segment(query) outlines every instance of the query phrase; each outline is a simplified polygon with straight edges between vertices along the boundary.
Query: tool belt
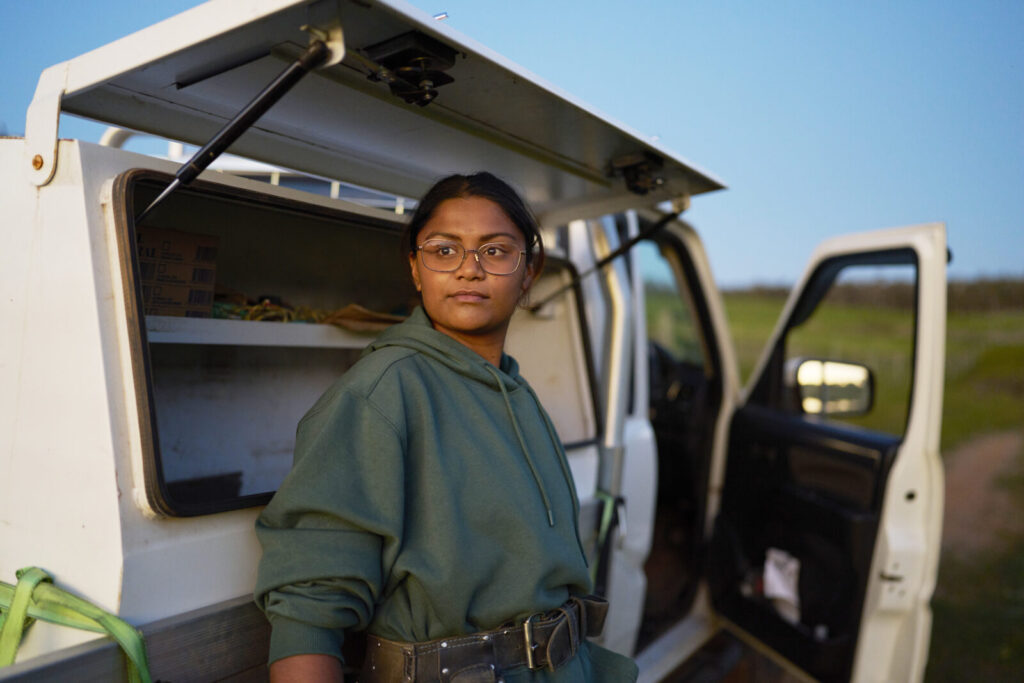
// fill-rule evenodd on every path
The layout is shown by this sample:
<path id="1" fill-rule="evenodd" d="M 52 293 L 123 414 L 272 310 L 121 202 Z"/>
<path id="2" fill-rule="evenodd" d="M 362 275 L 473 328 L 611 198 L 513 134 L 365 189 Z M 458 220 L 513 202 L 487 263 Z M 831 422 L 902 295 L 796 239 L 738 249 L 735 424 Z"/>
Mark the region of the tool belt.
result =
<path id="1" fill-rule="evenodd" d="M 505 671 L 524 666 L 532 670 L 545 669 L 554 670 L 573 658 L 585 638 L 599 635 L 603 627 L 609 604 L 602 598 L 588 596 L 572 598 L 558 609 L 530 616 L 519 626 L 507 626 L 468 635 L 421 642 L 397 642 L 370 635 L 367 639 L 366 657 L 359 683 L 488 683 L 498 681 Z"/>

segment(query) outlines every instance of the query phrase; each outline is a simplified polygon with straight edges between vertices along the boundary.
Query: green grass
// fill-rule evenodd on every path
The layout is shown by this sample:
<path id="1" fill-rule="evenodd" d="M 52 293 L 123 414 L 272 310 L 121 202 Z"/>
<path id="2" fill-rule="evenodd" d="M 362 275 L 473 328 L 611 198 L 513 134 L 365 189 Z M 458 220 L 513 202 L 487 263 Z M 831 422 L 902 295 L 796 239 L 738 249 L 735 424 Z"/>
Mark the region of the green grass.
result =
<path id="1" fill-rule="evenodd" d="M 741 377 L 743 382 L 747 381 L 781 313 L 785 301 L 783 297 L 734 292 L 725 294 L 725 303 L 731 331 L 735 347 Z"/>
<path id="2" fill-rule="evenodd" d="M 973 435 L 990 431 L 1020 428 L 1024 423 L 1024 312 L 1004 312 L 950 313 L 947 324 L 947 351 L 942 440 L 943 448 L 948 449 Z"/>
<path id="3" fill-rule="evenodd" d="M 649 337 L 671 352 L 678 359 L 701 365 L 703 361 L 702 346 L 695 321 L 688 307 L 673 289 L 651 287 L 646 294 L 646 318 Z"/>
<path id="4" fill-rule="evenodd" d="M 1024 669 L 1024 545 L 1024 537 L 1007 539 L 1007 547 L 967 559 L 948 553 L 943 554 L 937 590 L 932 602 L 933 626 L 926 680 L 930 683 L 946 683 L 974 681 L 1018 682 Z M 1022 462 L 1013 484 L 1018 502 L 1024 500 L 1024 477 L 1018 473 L 1024 469 Z M 1019 514 L 1024 514 L 1024 505 L 1019 505 Z"/>

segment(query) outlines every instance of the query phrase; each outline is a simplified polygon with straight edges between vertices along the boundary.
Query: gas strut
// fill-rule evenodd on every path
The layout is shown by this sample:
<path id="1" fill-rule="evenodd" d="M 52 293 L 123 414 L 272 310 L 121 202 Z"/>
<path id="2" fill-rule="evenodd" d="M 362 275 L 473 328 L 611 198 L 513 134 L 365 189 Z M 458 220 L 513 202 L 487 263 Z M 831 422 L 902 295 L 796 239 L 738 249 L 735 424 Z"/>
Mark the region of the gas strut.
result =
<path id="1" fill-rule="evenodd" d="M 626 253 L 639 242 L 652 236 L 664 228 L 666 224 L 681 214 L 682 210 L 665 214 L 650 226 L 641 231 L 635 236 L 598 261 L 590 268 L 584 272 L 577 275 L 569 282 L 560 287 L 535 304 L 530 305 L 527 310 L 533 313 L 537 312 L 545 305 L 576 286 L 584 278 L 596 272 L 618 257 Z"/>
<path id="2" fill-rule="evenodd" d="M 303 54 L 268 85 L 185 164 L 178 169 L 172 182 L 134 219 L 137 226 L 159 204 L 177 188 L 189 184 L 238 138 L 244 132 L 249 128 L 274 104 L 309 72 L 324 63 L 331 54 L 330 48 L 322 40 L 314 40 Z"/>

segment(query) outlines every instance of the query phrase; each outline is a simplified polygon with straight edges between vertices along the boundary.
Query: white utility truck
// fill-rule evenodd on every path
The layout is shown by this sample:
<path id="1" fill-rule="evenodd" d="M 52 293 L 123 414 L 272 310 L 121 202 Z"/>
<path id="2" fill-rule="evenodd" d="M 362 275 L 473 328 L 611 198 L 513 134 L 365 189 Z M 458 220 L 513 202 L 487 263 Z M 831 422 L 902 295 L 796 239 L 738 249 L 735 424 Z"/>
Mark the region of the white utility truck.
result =
<path id="1" fill-rule="evenodd" d="M 539 217 L 551 256 L 528 309 L 517 312 L 508 343 L 564 440 L 582 504 L 580 524 L 598 581 L 612 604 L 603 644 L 638 658 L 643 681 L 664 679 L 724 627 L 807 677 L 825 681 L 916 681 L 923 677 L 940 543 L 943 482 L 939 450 L 945 327 L 945 228 L 936 223 L 831 239 L 817 248 L 743 391 L 722 302 L 696 231 L 678 216 L 695 196 L 724 188 L 717 179 L 399 0 L 215 0 L 42 72 L 22 137 L 0 139 L 0 577 L 12 585 L 18 568 L 40 566 L 62 587 L 143 630 L 154 680 L 264 679 L 268 629 L 251 596 L 259 554 L 253 522 L 290 467 L 296 423 L 326 387 L 352 364 L 387 315 L 407 313 L 415 297 L 399 245 L 403 213 L 209 170 L 194 177 L 229 142 L 231 153 L 317 178 L 389 194 L 408 205 L 443 174 L 488 170 L 518 186 Z M 0 680 L 114 680 L 125 677 L 123 656 L 109 638 L 40 621 L 27 630 L 15 664 L 0 671 Z M 878 364 L 845 351 L 858 348 L 824 310 L 847 288 L 880 278 L 905 283 L 910 298 L 899 312 L 903 360 Z M 186 167 L 114 147 L 58 138 L 61 112 L 206 148 Z M 339 324 L 273 320 L 350 306 Z M 878 429 L 862 421 L 881 411 L 895 427 Z M 280 99 L 268 109 L 258 95 L 265 87 Z"/>

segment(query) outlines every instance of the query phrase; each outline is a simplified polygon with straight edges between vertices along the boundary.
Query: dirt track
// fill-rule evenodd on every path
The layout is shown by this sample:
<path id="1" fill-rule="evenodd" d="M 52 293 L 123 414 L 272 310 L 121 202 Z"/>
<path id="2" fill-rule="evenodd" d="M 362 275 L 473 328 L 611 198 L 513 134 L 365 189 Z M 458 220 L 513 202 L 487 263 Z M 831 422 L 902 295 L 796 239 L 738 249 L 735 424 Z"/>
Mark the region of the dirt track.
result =
<path id="1" fill-rule="evenodd" d="M 1024 465 L 1020 457 L 1024 448 L 1024 432 L 1012 431 L 987 434 L 971 439 L 946 455 L 946 492 L 943 534 L 943 549 L 963 556 L 992 547 L 1008 532 L 1024 532 L 1024 516 L 1007 490 L 999 485 L 1000 478 L 1012 473 Z"/>

